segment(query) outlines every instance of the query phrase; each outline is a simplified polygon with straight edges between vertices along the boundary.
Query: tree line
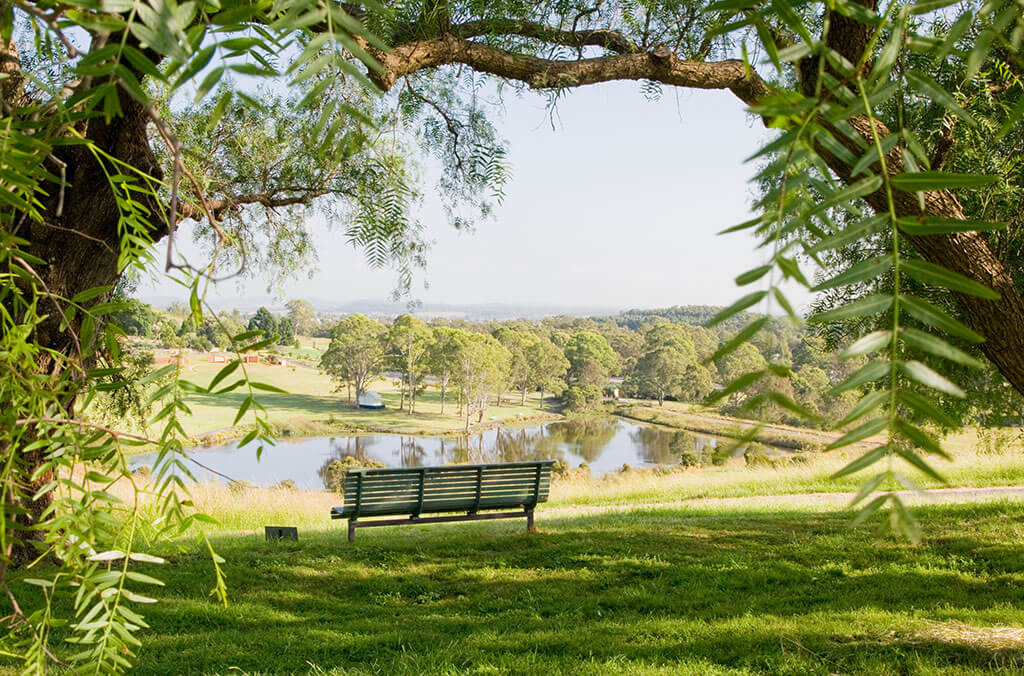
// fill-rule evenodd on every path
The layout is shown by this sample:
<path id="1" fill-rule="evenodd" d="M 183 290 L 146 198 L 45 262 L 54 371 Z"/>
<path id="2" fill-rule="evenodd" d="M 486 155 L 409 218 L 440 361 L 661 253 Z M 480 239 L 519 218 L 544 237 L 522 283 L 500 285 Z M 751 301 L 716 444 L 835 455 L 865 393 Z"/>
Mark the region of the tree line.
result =
<path id="1" fill-rule="evenodd" d="M 356 313 L 336 323 L 320 365 L 357 406 L 370 381 L 390 371 L 398 374 L 401 385 L 400 409 L 413 414 L 418 396 L 430 385 L 440 390 L 442 415 L 454 396 L 457 413 L 469 426 L 473 415 L 481 422 L 490 403 L 500 405 L 513 391 L 524 405 L 528 391 L 540 392 L 543 407 L 545 395 L 557 396 L 566 411 L 585 411 L 596 407 L 606 395 L 699 403 L 725 384 L 772 361 L 786 360 L 793 365 L 793 377 L 766 381 L 762 386 L 780 390 L 823 419 L 839 420 L 854 406 L 860 393 L 850 391 L 831 396 L 828 389 L 859 366 L 856 360 L 842 361 L 822 338 L 796 329 L 780 319 L 757 340 L 719 357 L 720 347 L 734 336 L 728 328 L 718 331 L 691 324 L 672 322 L 657 311 L 638 317 L 640 310 L 612 317 L 585 318 L 553 317 L 538 321 L 520 320 L 502 321 L 435 320 L 428 323 L 407 313 L 388 324 Z M 738 393 L 725 398 L 721 405 L 722 412 L 750 416 L 773 422 L 796 422 L 798 416 L 770 403 L 749 409 L 744 404 L 752 393 Z M 665 312 L 676 319 L 682 314 Z"/>
<path id="2" fill-rule="evenodd" d="M 849 340 L 843 333 L 793 325 L 783 318 L 770 318 L 763 330 L 731 351 L 723 349 L 755 315 L 745 312 L 709 329 L 703 325 L 721 309 L 710 306 L 682 306 L 645 310 L 630 310 L 604 317 L 553 316 L 540 320 L 499 320 L 435 319 L 426 322 L 407 314 L 389 322 L 354 314 L 341 320 L 318 311 L 308 300 L 291 299 L 279 316 L 262 306 L 251 316 L 236 310 L 207 316 L 197 326 L 184 305 L 179 303 L 161 311 L 130 297 L 113 319 L 130 335 L 151 338 L 164 347 L 187 347 L 199 350 L 231 347 L 231 335 L 258 329 L 281 346 L 297 346 L 297 335 L 331 339 L 320 365 L 355 402 L 371 381 L 386 372 L 400 373 L 402 410 L 415 410 L 416 399 L 429 386 L 440 390 L 443 414 L 454 399 L 457 415 L 483 417 L 488 405 L 515 391 L 522 402 L 531 390 L 557 398 L 566 411 L 584 411 L 595 407 L 606 393 L 651 400 L 699 403 L 737 378 L 772 364 L 790 364 L 791 373 L 764 379 L 746 392 L 731 394 L 716 405 L 722 413 L 778 423 L 814 425 L 798 412 L 768 400 L 751 405 L 762 394 L 777 392 L 817 418 L 819 426 L 845 418 L 863 392 L 860 387 L 834 393 L 835 386 L 863 366 L 863 359 L 842 357 Z M 954 423 L 998 424 L 1019 417 L 1023 400 L 991 366 L 967 382 L 970 397 L 942 402 Z"/>

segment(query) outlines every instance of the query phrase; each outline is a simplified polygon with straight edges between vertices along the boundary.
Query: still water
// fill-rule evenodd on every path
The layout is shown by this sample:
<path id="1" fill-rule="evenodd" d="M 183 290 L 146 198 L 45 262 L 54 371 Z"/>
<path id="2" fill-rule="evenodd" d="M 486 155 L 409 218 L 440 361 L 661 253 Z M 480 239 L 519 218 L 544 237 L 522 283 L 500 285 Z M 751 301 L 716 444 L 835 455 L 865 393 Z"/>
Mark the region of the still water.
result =
<path id="1" fill-rule="evenodd" d="M 274 447 L 265 447 L 258 463 L 254 446 L 238 449 L 234 443 L 190 452 L 199 463 L 233 479 L 260 486 L 271 486 L 289 478 L 302 489 L 321 489 L 325 487 L 320 470 L 332 460 L 351 456 L 359 460 L 373 460 L 391 467 L 412 467 L 459 463 L 504 462 L 535 460 L 560 460 L 574 466 L 586 461 L 595 475 L 618 470 L 625 464 L 635 467 L 678 464 L 683 453 L 709 454 L 719 442 L 714 438 L 678 431 L 661 429 L 619 420 L 556 421 L 526 428 L 492 430 L 458 439 L 389 434 L 311 438 L 293 441 L 279 440 Z M 193 463 L 187 463 L 197 480 L 225 483 L 225 479 Z M 133 467 L 152 465 L 156 455 L 144 454 L 132 458 Z"/>

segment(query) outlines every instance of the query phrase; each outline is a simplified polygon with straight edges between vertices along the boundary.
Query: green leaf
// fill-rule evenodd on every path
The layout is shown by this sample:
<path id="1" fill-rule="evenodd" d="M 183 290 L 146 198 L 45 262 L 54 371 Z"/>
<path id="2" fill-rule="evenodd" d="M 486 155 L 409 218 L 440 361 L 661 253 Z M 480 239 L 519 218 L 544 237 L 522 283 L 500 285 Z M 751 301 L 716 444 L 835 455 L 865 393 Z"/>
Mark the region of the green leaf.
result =
<path id="1" fill-rule="evenodd" d="M 932 101 L 945 108 L 947 112 L 960 118 L 972 126 L 976 126 L 976 122 L 970 114 L 956 102 L 955 98 L 933 79 L 928 75 L 915 71 L 908 71 L 905 76 L 909 86 L 926 99 Z"/>
<path id="2" fill-rule="evenodd" d="M 903 173 L 892 177 L 890 181 L 894 188 L 908 192 L 933 191 L 952 189 L 974 188 L 991 184 L 999 180 L 998 176 L 942 172 L 938 171 L 924 171 L 926 172 Z"/>
<path id="3" fill-rule="evenodd" d="M 836 423 L 833 427 L 838 428 L 844 427 L 876 409 L 880 404 L 886 400 L 889 395 L 889 390 L 876 390 L 866 393 L 843 419 Z"/>
<path id="4" fill-rule="evenodd" d="M 247 396 L 243 401 L 238 410 L 236 416 L 234 420 L 233 425 L 237 425 L 254 402 L 253 398 L 251 396 Z"/>
<path id="5" fill-rule="evenodd" d="M 884 416 L 880 416 L 861 424 L 838 439 L 826 446 L 824 450 L 828 451 L 832 450 L 853 444 L 868 438 L 880 432 L 885 429 L 888 423 L 888 418 Z"/>
<path id="6" fill-rule="evenodd" d="M 830 478 L 834 480 L 850 474 L 855 473 L 873 464 L 885 456 L 889 447 L 884 445 L 873 448 L 851 462 L 833 474 Z"/>
<path id="7" fill-rule="evenodd" d="M 739 391 L 746 389 L 769 373 L 767 370 L 763 370 L 745 374 L 735 379 L 724 388 L 712 393 L 707 400 L 709 404 L 719 401 Z"/>
<path id="8" fill-rule="evenodd" d="M 984 337 L 970 329 L 941 309 L 928 302 L 912 296 L 900 296 L 901 307 L 918 320 L 941 331 L 972 343 L 980 343 L 984 341 Z"/>
<path id="9" fill-rule="evenodd" d="M 871 165 L 877 162 L 879 157 L 877 148 L 873 144 L 854 166 L 851 170 L 851 176 L 856 176 L 869 169 Z M 883 153 L 887 154 L 890 150 L 896 146 L 900 138 L 899 133 L 894 133 L 887 136 L 880 141 Z"/>
<path id="10" fill-rule="evenodd" d="M 844 381 L 834 387 L 829 391 L 829 395 L 832 396 L 857 387 L 870 382 L 873 382 L 889 374 L 889 362 L 880 360 L 874 360 L 864 366 Z"/>
<path id="11" fill-rule="evenodd" d="M 941 218 L 922 215 L 918 217 L 909 217 L 899 218 L 897 222 L 901 230 L 911 235 L 924 235 L 966 232 L 998 231 L 1006 228 L 1006 223 L 998 222 Z"/>
<path id="12" fill-rule="evenodd" d="M 890 521 L 895 527 L 900 532 L 910 541 L 915 544 L 919 542 L 921 537 L 920 525 L 906 507 L 897 494 L 891 494 L 890 497 L 891 502 L 894 507 L 894 511 L 890 516 Z"/>
<path id="13" fill-rule="evenodd" d="M 841 248 L 852 242 L 864 239 L 881 231 L 889 220 L 889 213 L 876 215 L 856 222 L 826 239 L 822 240 L 809 249 L 809 253 L 813 254 Z"/>
<path id="14" fill-rule="evenodd" d="M 207 392 L 212 392 L 216 386 L 237 369 L 241 363 L 239 359 L 236 359 L 231 361 L 221 368 L 210 382 L 206 388 Z"/>
<path id="15" fill-rule="evenodd" d="M 871 354 L 890 342 L 892 334 L 891 330 L 880 330 L 862 336 L 840 353 L 839 358 L 844 359 Z"/>
<path id="16" fill-rule="evenodd" d="M 764 265 L 752 269 L 743 273 L 735 278 L 735 282 L 737 286 L 743 286 L 756 281 L 772 270 L 772 265 Z"/>
<path id="17" fill-rule="evenodd" d="M 904 259 L 901 263 L 902 269 L 910 276 L 924 283 L 939 286 L 954 291 L 991 300 L 996 300 L 1000 299 L 1000 294 L 977 282 L 965 276 L 942 267 L 922 260 Z"/>
<path id="18" fill-rule="evenodd" d="M 893 301 L 893 296 L 879 294 L 873 294 L 860 299 L 843 305 L 837 308 L 809 317 L 808 321 L 814 323 L 823 323 L 876 315 L 891 308 Z"/>
<path id="19" fill-rule="evenodd" d="M 719 347 L 719 349 L 706 361 L 714 362 L 737 349 L 742 344 L 746 342 L 764 326 L 770 317 L 762 317 L 750 323 L 739 332 L 731 339 Z"/>
<path id="20" fill-rule="evenodd" d="M 951 456 L 945 451 L 941 447 L 938 442 L 924 431 L 918 427 L 901 419 L 897 419 L 896 424 L 897 429 L 909 440 L 917 446 L 928 453 L 950 460 Z M 934 477 L 941 481 L 945 482 L 938 477 Z"/>
<path id="21" fill-rule="evenodd" d="M 810 290 L 815 292 L 864 282 L 875 279 L 892 267 L 893 257 L 891 253 L 881 257 L 871 258 L 860 262 L 815 286 Z"/>
<path id="22" fill-rule="evenodd" d="M 934 402 L 926 396 L 912 390 L 903 389 L 899 391 L 897 395 L 899 401 L 919 414 L 936 422 L 948 428 L 954 428 L 959 425 Z"/>
<path id="23" fill-rule="evenodd" d="M 109 291 L 114 287 L 108 285 L 94 287 L 84 290 L 76 294 L 72 298 L 72 302 L 79 304 L 85 303 Z"/>
<path id="24" fill-rule="evenodd" d="M 205 68 L 210 62 L 216 49 L 216 45 L 210 45 L 197 52 L 182 71 L 175 82 L 174 89 L 178 89 L 185 83 Z"/>
<path id="25" fill-rule="evenodd" d="M 250 386 L 254 389 L 271 392 L 287 394 L 288 391 L 276 386 L 261 382 L 254 381 L 250 381 Z"/>
<path id="26" fill-rule="evenodd" d="M 907 344 L 939 357 L 974 368 L 983 368 L 983 362 L 954 347 L 945 341 L 938 337 L 910 327 L 903 327 L 901 331 L 901 338 Z"/>
<path id="27" fill-rule="evenodd" d="M 881 472 L 862 484 L 859 490 L 849 504 L 852 508 L 875 491 L 890 474 L 889 472 Z"/>
<path id="28" fill-rule="evenodd" d="M 931 388 L 962 399 L 966 395 L 963 390 L 943 376 L 939 374 L 926 365 L 916 360 L 913 360 L 902 363 L 902 370 L 913 380 L 921 384 Z"/>
<path id="29" fill-rule="evenodd" d="M 808 212 L 808 216 L 823 212 L 837 205 L 850 203 L 863 196 L 876 191 L 882 187 L 883 181 L 880 176 L 870 176 L 859 181 L 845 188 L 833 193 Z"/>
<path id="30" fill-rule="evenodd" d="M 853 520 L 851 524 L 855 526 L 863 523 L 877 512 L 879 508 L 889 500 L 891 494 L 887 493 L 875 498 L 863 508 L 860 511 Z"/>
<path id="31" fill-rule="evenodd" d="M 743 311 L 764 299 L 767 295 L 768 291 L 757 291 L 743 297 L 728 307 L 715 314 L 705 325 L 710 328 Z"/>

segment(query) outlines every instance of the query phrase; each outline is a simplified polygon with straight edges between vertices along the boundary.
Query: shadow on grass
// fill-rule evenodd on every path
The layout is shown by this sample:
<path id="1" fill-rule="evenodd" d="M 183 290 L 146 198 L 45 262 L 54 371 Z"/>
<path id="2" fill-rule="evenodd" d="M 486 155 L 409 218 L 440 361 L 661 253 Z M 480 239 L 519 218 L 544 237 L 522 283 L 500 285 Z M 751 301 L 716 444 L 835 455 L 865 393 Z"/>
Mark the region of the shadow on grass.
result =
<path id="1" fill-rule="evenodd" d="M 1020 655 L 922 638 L 913 631 L 920 622 L 953 620 L 979 626 L 1018 624 L 1024 619 L 1024 547 L 1017 541 L 1015 524 L 1024 512 L 1019 504 L 921 510 L 931 539 L 918 547 L 878 536 L 869 529 L 852 529 L 845 514 L 696 513 L 665 510 L 545 521 L 540 534 L 524 536 L 513 523 L 380 529 L 361 533 L 355 545 L 345 543 L 343 529 L 302 535 L 300 543 L 266 543 L 256 539 L 223 539 L 217 544 L 226 558 L 232 602 L 225 609 L 208 600 L 208 561 L 200 555 L 182 555 L 164 573 L 166 602 L 147 610 L 152 629 L 140 654 L 140 673 L 216 673 L 235 667 L 251 672 L 290 673 L 316 666 L 339 673 L 731 673 L 928 673 L 952 669 L 965 673 L 1022 666 Z"/>
<path id="2" fill-rule="evenodd" d="M 296 415 L 321 416 L 338 415 L 369 426 L 380 425 L 390 422 L 407 423 L 418 420 L 441 420 L 458 422 L 452 415 L 441 416 L 437 413 L 425 413 L 418 411 L 412 416 L 397 410 L 397 404 L 383 410 L 357 409 L 353 403 L 348 402 L 343 398 L 302 394 L 288 394 L 260 392 L 259 402 L 269 409 L 284 411 L 293 411 Z M 238 409 L 247 395 L 243 393 L 234 392 L 218 395 L 194 394 L 189 397 L 190 403 L 233 411 Z"/>

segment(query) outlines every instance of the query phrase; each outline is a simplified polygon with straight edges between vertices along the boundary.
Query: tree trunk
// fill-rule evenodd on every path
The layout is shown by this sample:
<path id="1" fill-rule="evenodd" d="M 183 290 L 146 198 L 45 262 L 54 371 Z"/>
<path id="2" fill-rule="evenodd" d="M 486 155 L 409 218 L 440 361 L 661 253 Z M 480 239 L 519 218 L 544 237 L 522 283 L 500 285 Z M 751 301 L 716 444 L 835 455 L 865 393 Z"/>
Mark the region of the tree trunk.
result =
<path id="1" fill-rule="evenodd" d="M 42 222 L 23 218 L 16 234 L 27 241 L 26 251 L 46 263 L 31 267 L 39 277 L 39 284 L 50 297 L 40 301 L 40 311 L 50 315 L 39 326 L 34 338 L 41 346 L 75 361 L 82 361 L 76 346 L 80 320 L 73 321 L 70 327 L 61 328 L 62 298 L 69 298 L 86 289 L 115 285 L 120 277 L 119 260 L 121 245 L 120 211 L 106 175 L 90 150 L 84 145 L 54 146 L 51 155 L 65 164 L 66 185 L 47 185 L 47 194 L 36 193 L 41 202 Z M 147 131 L 148 118 L 144 109 L 123 92 L 119 97 L 123 116 L 106 122 L 101 115 L 93 118 L 79 130 L 103 151 L 158 180 L 162 179 L 162 173 L 150 146 Z M 37 524 L 52 504 L 52 491 L 44 491 L 37 499 L 32 497 L 54 477 L 47 470 L 33 479 L 21 498 L 8 497 L 25 513 L 16 518 L 23 524 Z M 17 565 L 33 560 L 39 554 L 31 541 L 42 541 L 44 531 L 36 530 L 20 534 L 25 543 L 11 543 L 7 554 Z M 155 216 L 147 235 L 155 242 L 167 233 L 159 205 L 141 193 L 133 193 L 133 198 Z M 0 46 L 0 70 L 9 75 L 17 63 L 17 53 Z M 65 366 L 48 354 L 40 359 L 41 371 L 54 373 Z M 32 467 L 40 467 L 45 459 L 37 453 L 28 452 L 21 459 Z M 11 77 L 3 85 L 4 102 L 11 101 Z M 66 409 L 67 418 L 74 418 L 71 400 Z M 109 299 L 108 293 L 92 301 L 97 303 Z M 56 174 L 56 167 L 47 161 L 48 168 Z M 89 368 L 90 359 L 81 365 Z M 8 449 L 19 454 L 22 449 Z"/>
<path id="2" fill-rule="evenodd" d="M 527 386 L 524 385 L 521 390 L 521 406 L 525 406 L 526 401 L 526 398 Z"/>
<path id="3" fill-rule="evenodd" d="M 440 410 L 440 414 L 444 416 L 445 407 L 446 387 L 446 383 L 443 378 L 441 381 L 441 391 Z"/>

